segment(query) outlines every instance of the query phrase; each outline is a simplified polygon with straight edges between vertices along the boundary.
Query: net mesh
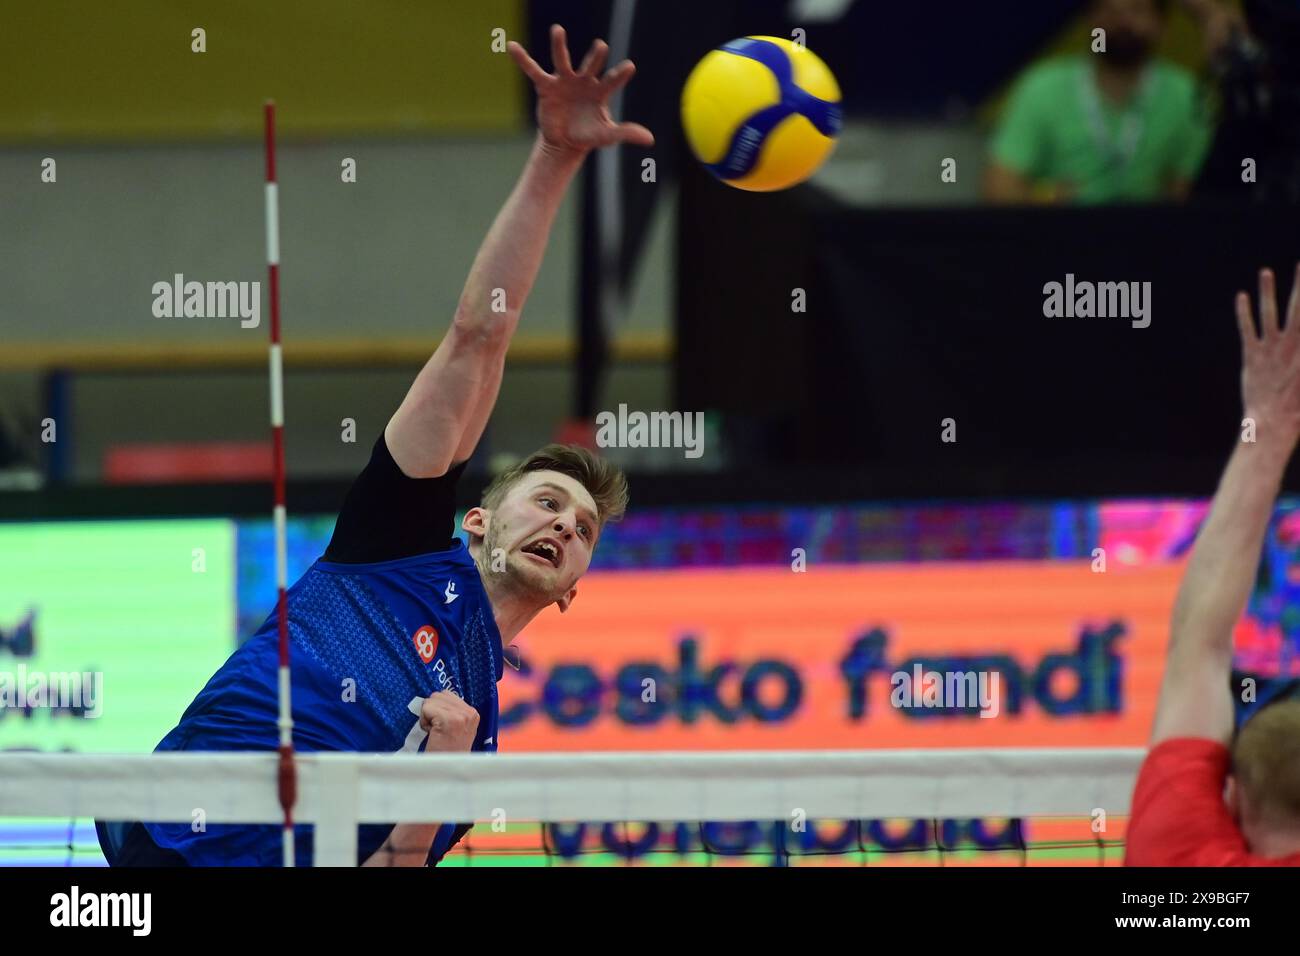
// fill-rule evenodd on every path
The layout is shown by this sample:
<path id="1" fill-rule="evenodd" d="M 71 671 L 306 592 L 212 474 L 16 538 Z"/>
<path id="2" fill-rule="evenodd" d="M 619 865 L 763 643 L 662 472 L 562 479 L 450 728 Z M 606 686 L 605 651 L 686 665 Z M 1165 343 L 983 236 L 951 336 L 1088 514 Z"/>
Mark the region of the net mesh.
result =
<path id="1" fill-rule="evenodd" d="M 444 858 L 442 866 L 1114 866 L 1122 863 L 1128 802 L 1143 752 L 1135 749 L 1098 750 L 987 750 L 788 753 L 401 755 L 323 754 L 300 756 L 298 822 L 314 825 L 313 864 L 350 865 L 356 861 L 359 825 L 473 820 L 476 824 Z M 180 753 L 143 755 L 0 754 L 0 863 L 33 866 L 104 866 L 93 819 L 216 824 L 278 824 L 274 755 Z"/>

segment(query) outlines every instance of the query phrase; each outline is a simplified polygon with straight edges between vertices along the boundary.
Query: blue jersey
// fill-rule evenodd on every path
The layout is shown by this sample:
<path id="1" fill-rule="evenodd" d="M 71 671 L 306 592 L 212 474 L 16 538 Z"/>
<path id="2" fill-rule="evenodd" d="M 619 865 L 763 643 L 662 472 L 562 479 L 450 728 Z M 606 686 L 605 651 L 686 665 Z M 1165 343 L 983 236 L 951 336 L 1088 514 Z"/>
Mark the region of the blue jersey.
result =
<path id="1" fill-rule="evenodd" d="M 369 564 L 314 563 L 288 592 L 294 748 L 301 752 L 330 751 L 388 752 L 425 749 L 417 718 L 422 700 L 438 691 L 451 690 L 476 709 L 480 718 L 473 751 L 496 751 L 498 728 L 498 685 L 503 667 L 501 638 L 476 566 L 463 542 L 457 540 L 449 550 Z M 274 611 L 256 633 L 224 663 L 157 747 L 159 751 L 275 750 L 278 745 L 278 629 Z M 193 865 L 279 865 L 282 859 L 280 826 L 208 824 L 202 833 L 189 823 L 144 824 L 157 846 L 175 850 Z M 379 849 L 392 826 L 368 825 L 358 828 L 358 863 Z M 429 862 L 436 864 L 458 836 L 454 822 L 443 821 L 432 847 Z M 296 828 L 297 864 L 311 864 L 312 827 Z"/>

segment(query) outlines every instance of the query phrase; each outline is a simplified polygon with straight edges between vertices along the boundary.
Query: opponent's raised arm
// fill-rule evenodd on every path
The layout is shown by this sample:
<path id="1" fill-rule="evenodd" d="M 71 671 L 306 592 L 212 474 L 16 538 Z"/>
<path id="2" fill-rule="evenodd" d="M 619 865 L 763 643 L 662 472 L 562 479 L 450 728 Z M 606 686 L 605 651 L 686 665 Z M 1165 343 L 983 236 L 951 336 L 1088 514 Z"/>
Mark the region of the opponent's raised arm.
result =
<path id="1" fill-rule="evenodd" d="M 1259 280 L 1259 333 L 1256 329 L 1248 294 L 1238 293 L 1236 309 L 1242 344 L 1242 382 L 1244 415 L 1254 426 L 1246 425 L 1222 477 L 1206 521 L 1197 538 L 1175 604 L 1170 643 L 1151 743 L 1175 737 L 1200 737 L 1227 743 L 1233 731 L 1233 706 L 1228 685 L 1232 656 L 1234 627 L 1243 612 L 1256 577 L 1262 546 L 1284 471 L 1300 436 L 1300 272 L 1297 268 L 1284 327 L 1279 324 L 1273 273 L 1264 269 Z"/>
<path id="2" fill-rule="evenodd" d="M 386 427 L 385 438 L 396 463 L 409 477 L 436 477 L 471 456 L 489 418 L 499 390 L 505 355 L 536 277 L 557 210 L 572 179 L 591 149 L 623 143 L 652 146 L 654 137 L 640 124 L 614 122 L 607 108 L 608 100 L 633 77 L 634 66 L 627 60 L 602 75 L 609 47 L 597 39 L 577 70 L 571 65 L 564 30 L 557 25 L 551 31 L 554 73 L 546 73 L 515 41 L 507 45 L 510 54 L 538 93 L 538 134 L 522 176 L 497 216 L 475 258 L 449 329 Z"/>

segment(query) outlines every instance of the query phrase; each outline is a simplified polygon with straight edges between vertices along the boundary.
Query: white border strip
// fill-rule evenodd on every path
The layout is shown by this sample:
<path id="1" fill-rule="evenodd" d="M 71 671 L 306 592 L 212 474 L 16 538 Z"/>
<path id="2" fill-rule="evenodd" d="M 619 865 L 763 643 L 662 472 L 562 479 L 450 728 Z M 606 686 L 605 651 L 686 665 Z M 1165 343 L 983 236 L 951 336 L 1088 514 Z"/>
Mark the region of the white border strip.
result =
<path id="1" fill-rule="evenodd" d="M 272 343 L 269 348 L 270 414 L 270 423 L 273 428 L 280 428 L 284 425 L 283 378 L 283 366 L 282 349 L 280 343 Z"/>
<path id="2" fill-rule="evenodd" d="M 850 819 L 992 816 L 1088 816 L 1098 807 L 1109 813 L 1126 813 L 1144 749 L 1007 749 L 789 753 L 759 752 L 527 754 L 299 754 L 298 822 L 348 826 L 348 817 L 371 823 L 489 820 L 499 808 L 513 821 L 782 820 L 798 809 L 813 818 Z M 0 815 L 191 821 L 195 809 L 203 809 L 209 822 L 266 823 L 282 818 L 276 795 L 277 756 L 272 753 L 170 753 L 126 755 L 0 753 Z"/>
<path id="3" fill-rule="evenodd" d="M 265 212 L 267 260 L 269 265 L 278 265 L 280 260 L 279 234 L 278 197 L 278 185 L 274 182 L 266 182 L 265 187 Z"/>

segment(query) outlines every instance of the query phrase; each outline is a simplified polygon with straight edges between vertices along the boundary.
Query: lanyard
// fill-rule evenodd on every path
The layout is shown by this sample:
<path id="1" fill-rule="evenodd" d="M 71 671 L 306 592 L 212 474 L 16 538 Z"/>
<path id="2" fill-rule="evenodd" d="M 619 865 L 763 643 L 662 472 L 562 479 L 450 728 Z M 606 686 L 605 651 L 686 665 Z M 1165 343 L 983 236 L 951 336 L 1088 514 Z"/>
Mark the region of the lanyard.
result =
<path id="1" fill-rule="evenodd" d="M 1098 149 L 1103 156 L 1108 168 L 1117 169 L 1128 165 L 1135 156 L 1144 126 L 1142 106 L 1151 77 L 1150 69 L 1146 72 L 1122 118 L 1117 137 L 1112 137 L 1106 124 L 1098 88 L 1092 73 L 1086 64 L 1080 74 L 1080 94 L 1086 118 Z"/>

